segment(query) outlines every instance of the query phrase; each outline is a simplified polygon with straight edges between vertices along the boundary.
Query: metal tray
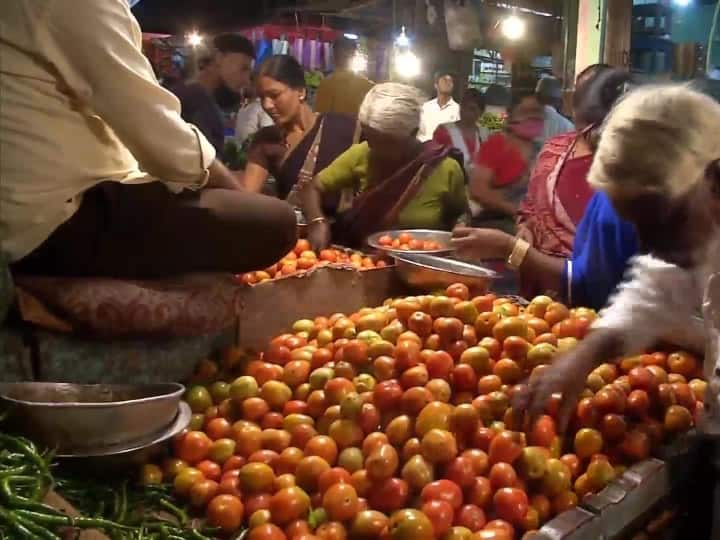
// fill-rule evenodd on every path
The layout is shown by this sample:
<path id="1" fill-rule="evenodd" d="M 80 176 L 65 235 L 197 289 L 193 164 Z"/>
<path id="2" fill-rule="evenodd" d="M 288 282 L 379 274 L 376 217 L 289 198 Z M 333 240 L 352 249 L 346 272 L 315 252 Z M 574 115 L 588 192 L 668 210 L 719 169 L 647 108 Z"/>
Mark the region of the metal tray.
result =
<path id="1" fill-rule="evenodd" d="M 499 275 L 492 270 L 465 262 L 426 254 L 404 252 L 400 254 L 394 254 L 398 276 L 408 285 L 417 288 L 431 290 L 445 287 L 454 283 L 464 283 L 477 294 L 487 291 L 492 281 L 498 279 Z"/>
<path id="2" fill-rule="evenodd" d="M 447 231 L 427 229 L 409 229 L 407 230 L 398 230 L 382 231 L 369 236 L 366 241 L 370 247 L 393 255 L 406 253 L 439 255 L 453 253 L 454 249 L 451 244 L 452 233 Z M 426 240 L 433 240 L 439 242 L 444 248 L 435 250 L 413 250 L 409 252 L 405 250 L 400 250 L 381 245 L 378 242 L 380 237 L 387 235 L 394 239 L 398 237 L 402 233 L 410 233 L 414 239 L 425 241 Z"/>

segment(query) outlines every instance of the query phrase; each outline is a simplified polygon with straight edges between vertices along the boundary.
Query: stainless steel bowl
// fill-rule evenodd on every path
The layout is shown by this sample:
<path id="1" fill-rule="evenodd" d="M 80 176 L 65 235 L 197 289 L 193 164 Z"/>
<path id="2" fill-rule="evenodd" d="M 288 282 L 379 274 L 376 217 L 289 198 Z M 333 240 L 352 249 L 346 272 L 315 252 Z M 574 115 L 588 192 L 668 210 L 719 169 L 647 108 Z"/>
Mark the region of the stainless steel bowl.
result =
<path id="1" fill-rule="evenodd" d="M 24 382 L 0 384 L 0 402 L 9 412 L 8 420 L 11 426 L 27 435 L 39 444 L 56 450 L 58 454 L 80 453 L 87 449 L 117 445 L 131 446 L 165 430 L 175 421 L 184 387 L 175 383 L 144 385 L 82 385 L 62 383 Z"/>
<path id="2" fill-rule="evenodd" d="M 398 276 L 408 285 L 415 288 L 429 290 L 444 288 L 454 283 L 463 283 L 473 290 L 474 294 L 481 294 L 488 291 L 491 282 L 501 276 L 492 270 L 461 261 L 430 255 L 408 252 L 401 254 L 393 254 L 396 260 Z"/>
<path id="3" fill-rule="evenodd" d="M 454 249 L 451 244 L 452 233 L 447 231 L 426 229 L 410 229 L 408 230 L 400 230 L 382 231 L 369 236 L 366 241 L 369 246 L 375 249 L 383 251 L 392 255 L 408 253 L 407 251 L 390 248 L 379 244 L 379 239 L 383 236 L 388 235 L 394 240 L 402 233 L 410 233 L 414 239 L 423 241 L 428 240 L 433 240 L 439 242 L 443 247 L 437 250 L 414 250 L 410 253 L 417 254 L 426 254 L 439 255 L 452 253 Z"/>

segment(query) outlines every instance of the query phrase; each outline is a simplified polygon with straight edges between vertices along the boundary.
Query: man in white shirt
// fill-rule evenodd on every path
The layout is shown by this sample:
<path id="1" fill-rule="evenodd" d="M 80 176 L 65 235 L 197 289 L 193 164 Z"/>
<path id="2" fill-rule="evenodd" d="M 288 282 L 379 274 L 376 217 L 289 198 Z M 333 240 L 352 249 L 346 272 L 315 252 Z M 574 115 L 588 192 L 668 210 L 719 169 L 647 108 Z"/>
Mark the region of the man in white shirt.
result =
<path id="1" fill-rule="evenodd" d="M 444 124 L 453 123 L 460 119 L 460 108 L 458 103 L 453 99 L 454 81 L 452 74 L 445 72 L 438 72 L 435 77 L 436 98 L 429 101 L 424 104 L 421 112 L 421 121 L 418 133 L 418 139 L 423 142 L 431 140 L 437 127 Z"/>
<path id="2" fill-rule="evenodd" d="M 235 177 L 215 157 L 215 150 L 196 127 L 181 120 L 179 99 L 160 86 L 141 49 L 142 33 L 125 0 L 16 0 L 0 3 L 0 170 L 0 247 L 16 272 L 76 276 L 154 277 L 197 271 L 242 271 L 267 266 L 291 248 L 297 228 L 292 210 L 282 202 L 241 191 Z"/>
<path id="3" fill-rule="evenodd" d="M 697 419 L 699 430 L 709 437 L 714 454 L 703 464 L 714 467 L 708 474 L 698 474 L 695 482 L 713 481 L 715 494 L 719 493 L 717 438 L 720 434 L 720 184 L 720 140 L 717 136 L 717 127 L 720 123 L 720 105 L 709 97 L 683 86 L 638 88 L 618 104 L 607 120 L 588 179 L 593 187 L 606 192 L 621 215 L 635 224 L 641 243 L 651 254 L 635 257 L 626 279 L 593 326 L 588 337 L 567 354 L 558 358 L 550 370 L 530 380 L 528 390 L 517 397 L 513 404 L 516 411 L 528 410 L 531 420 L 541 413 L 551 393 L 562 392 L 563 398 L 558 417 L 560 430 L 566 426 L 590 371 L 602 363 L 642 352 L 662 338 L 683 339 L 694 327 L 694 315 L 702 310 L 705 330 L 692 340 L 696 345 L 705 344 L 704 374 L 708 384 L 706 396 L 695 396 L 701 402 L 697 409 L 689 412 Z M 720 538 L 720 501 L 716 498 L 713 509 L 706 506 L 713 496 L 700 490 L 699 503 L 691 505 L 690 511 L 699 514 L 687 522 L 701 531 L 684 531 L 683 538 Z M 712 536 L 707 529 L 711 524 Z"/>

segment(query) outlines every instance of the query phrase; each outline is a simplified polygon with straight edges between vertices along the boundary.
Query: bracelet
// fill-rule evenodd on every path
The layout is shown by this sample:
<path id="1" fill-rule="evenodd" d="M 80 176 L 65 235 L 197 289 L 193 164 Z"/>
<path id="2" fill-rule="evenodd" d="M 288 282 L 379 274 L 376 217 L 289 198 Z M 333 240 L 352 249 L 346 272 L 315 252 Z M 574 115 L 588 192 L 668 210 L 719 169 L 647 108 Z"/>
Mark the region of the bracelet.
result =
<path id="1" fill-rule="evenodd" d="M 310 219 L 310 224 L 324 223 L 328 222 L 327 221 L 325 217 L 318 217 L 311 220 Z"/>
<path id="2" fill-rule="evenodd" d="M 509 268 L 515 271 L 519 270 L 525 258 L 530 247 L 530 244 L 526 241 L 518 237 L 515 240 L 512 251 L 509 256 L 506 263 Z"/>

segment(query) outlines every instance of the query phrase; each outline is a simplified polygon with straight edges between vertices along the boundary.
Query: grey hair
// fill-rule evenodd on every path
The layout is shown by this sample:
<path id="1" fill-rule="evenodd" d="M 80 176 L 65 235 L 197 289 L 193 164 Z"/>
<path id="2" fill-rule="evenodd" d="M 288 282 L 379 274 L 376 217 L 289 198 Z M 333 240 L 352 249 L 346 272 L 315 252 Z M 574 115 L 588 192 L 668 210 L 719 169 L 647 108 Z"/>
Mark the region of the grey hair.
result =
<path id="1" fill-rule="evenodd" d="M 419 128 L 422 106 L 426 98 L 422 91 L 414 87 L 399 83 L 390 82 L 375 85 L 365 97 L 359 109 L 358 118 L 361 124 L 384 133 L 401 136 L 410 136 Z"/>
<path id="2" fill-rule="evenodd" d="M 720 105 L 710 97 L 682 84 L 644 86 L 633 90 L 619 101 L 606 120 L 589 175 L 589 182 L 596 189 L 604 191 L 613 197 L 625 199 L 648 193 L 658 194 L 671 198 L 681 197 L 704 178 L 708 166 L 720 158 L 720 138 L 717 134 L 720 124 Z"/>

